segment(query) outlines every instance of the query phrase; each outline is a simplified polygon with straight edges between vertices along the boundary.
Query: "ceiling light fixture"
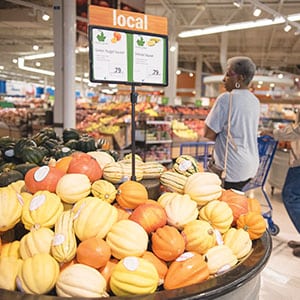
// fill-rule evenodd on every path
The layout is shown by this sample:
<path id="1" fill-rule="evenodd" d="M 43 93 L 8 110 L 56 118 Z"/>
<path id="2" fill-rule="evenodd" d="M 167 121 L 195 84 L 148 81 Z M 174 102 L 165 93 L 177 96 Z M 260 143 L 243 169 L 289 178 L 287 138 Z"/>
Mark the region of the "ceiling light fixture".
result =
<path id="1" fill-rule="evenodd" d="M 286 23 L 286 19 L 289 21 L 300 21 L 300 14 L 293 14 L 295 15 L 290 15 L 285 18 L 280 16 L 281 17 L 276 17 L 273 19 L 261 19 L 254 21 L 250 21 L 237 23 L 233 23 L 226 25 L 222 25 L 209 27 L 201 29 L 197 29 L 186 31 L 181 32 L 178 36 L 181 38 L 186 38 L 190 37 L 207 35 L 212 34 L 231 31 L 247 29 L 262 27 L 275 25 L 280 24 Z"/>
<path id="2" fill-rule="evenodd" d="M 44 21 L 49 21 L 50 17 L 47 13 L 43 13 L 42 18 Z"/>
<path id="3" fill-rule="evenodd" d="M 33 47 L 32 47 L 34 51 L 38 51 L 39 50 L 39 46 L 37 45 L 33 45 Z"/>
<path id="4" fill-rule="evenodd" d="M 258 17 L 261 15 L 262 11 L 260 8 L 255 7 L 254 11 L 253 12 L 253 16 Z"/>
<path id="5" fill-rule="evenodd" d="M 238 1 L 233 1 L 233 5 L 237 7 L 237 8 L 241 8 L 241 7 L 243 3 L 242 2 L 244 1 L 238 0 L 240 1 L 236 0 Z"/>
<path id="6" fill-rule="evenodd" d="M 289 32 L 291 30 L 292 26 L 289 24 L 287 22 L 284 28 L 284 31 L 287 32 Z"/>
<path id="7" fill-rule="evenodd" d="M 171 46 L 170 48 L 170 52 L 175 52 L 176 50 L 176 46 Z"/>

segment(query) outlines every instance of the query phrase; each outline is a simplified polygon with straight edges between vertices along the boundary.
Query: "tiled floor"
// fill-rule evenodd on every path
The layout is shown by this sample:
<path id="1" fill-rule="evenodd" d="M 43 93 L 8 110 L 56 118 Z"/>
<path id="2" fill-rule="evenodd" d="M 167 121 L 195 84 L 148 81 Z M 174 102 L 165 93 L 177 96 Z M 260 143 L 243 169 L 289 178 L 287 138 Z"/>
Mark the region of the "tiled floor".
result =
<path id="1" fill-rule="evenodd" d="M 281 190 L 275 188 L 273 196 L 271 193 L 271 188 L 266 185 L 266 190 L 270 198 L 272 209 L 272 221 L 279 226 L 280 231 L 277 236 L 272 236 L 273 244 L 273 248 L 271 256 L 266 266 L 261 274 L 261 281 L 260 300 L 295 300 L 300 299 L 300 258 L 293 256 L 292 249 L 288 247 L 287 242 L 292 239 L 295 240 L 300 241 L 300 236 L 291 222 L 283 204 L 281 198 Z M 270 208 L 262 193 L 260 188 L 246 192 L 247 195 L 256 197 L 262 203 L 265 212 L 269 211 Z"/>

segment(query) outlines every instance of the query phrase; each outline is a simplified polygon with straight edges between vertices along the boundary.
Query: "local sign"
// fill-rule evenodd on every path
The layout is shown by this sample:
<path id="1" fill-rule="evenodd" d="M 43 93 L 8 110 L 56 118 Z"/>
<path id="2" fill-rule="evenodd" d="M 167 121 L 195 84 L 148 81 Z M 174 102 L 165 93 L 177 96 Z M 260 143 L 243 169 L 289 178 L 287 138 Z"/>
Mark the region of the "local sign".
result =
<path id="1" fill-rule="evenodd" d="M 130 84 L 134 83 L 146 85 L 162 85 L 164 86 L 168 84 L 168 50 L 167 27 L 167 19 L 163 17 L 154 16 L 114 9 L 100 7 L 91 5 L 89 12 L 89 32 L 90 54 L 90 81 L 95 82 L 110 82 Z"/>

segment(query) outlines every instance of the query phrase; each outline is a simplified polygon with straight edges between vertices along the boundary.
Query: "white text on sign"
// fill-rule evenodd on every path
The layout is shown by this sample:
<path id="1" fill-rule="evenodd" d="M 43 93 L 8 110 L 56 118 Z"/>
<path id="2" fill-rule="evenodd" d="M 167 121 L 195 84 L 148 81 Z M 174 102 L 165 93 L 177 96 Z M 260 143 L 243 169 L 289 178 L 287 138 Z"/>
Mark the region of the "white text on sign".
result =
<path id="1" fill-rule="evenodd" d="M 147 30 L 148 28 L 148 22 L 147 15 L 144 15 L 142 19 L 142 17 L 137 17 L 129 16 L 127 17 L 121 14 L 117 14 L 117 10 L 114 9 L 113 12 L 113 25 L 115 26 L 126 27 L 126 26 L 130 28 L 140 30 L 138 29 Z"/>

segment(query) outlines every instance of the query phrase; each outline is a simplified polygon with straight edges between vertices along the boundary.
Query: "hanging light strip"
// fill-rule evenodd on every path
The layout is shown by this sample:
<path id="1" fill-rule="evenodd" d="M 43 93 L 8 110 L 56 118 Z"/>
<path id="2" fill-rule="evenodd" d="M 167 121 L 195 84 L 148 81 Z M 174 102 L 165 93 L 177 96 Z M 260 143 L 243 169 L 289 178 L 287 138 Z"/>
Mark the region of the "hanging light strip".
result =
<path id="1" fill-rule="evenodd" d="M 214 26 L 201 29 L 198 29 L 180 32 L 178 36 L 181 38 L 186 38 L 190 37 L 207 35 L 212 34 L 231 31 L 248 29 L 269 26 L 285 23 L 287 18 L 288 21 L 299 21 L 300 19 L 300 14 L 295 14 L 293 15 L 289 15 L 286 19 L 285 18 L 281 16 L 280 17 L 276 17 L 273 19 L 262 19 L 254 21 L 250 21 L 244 22 L 234 23 L 226 25 Z"/>

